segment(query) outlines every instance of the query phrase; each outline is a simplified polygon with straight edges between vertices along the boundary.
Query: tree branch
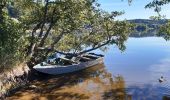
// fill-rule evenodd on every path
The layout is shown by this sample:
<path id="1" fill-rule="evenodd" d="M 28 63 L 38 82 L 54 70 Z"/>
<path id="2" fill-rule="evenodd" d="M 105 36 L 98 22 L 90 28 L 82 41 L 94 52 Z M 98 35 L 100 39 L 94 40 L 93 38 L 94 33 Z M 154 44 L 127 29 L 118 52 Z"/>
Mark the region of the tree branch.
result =
<path id="1" fill-rule="evenodd" d="M 48 9 L 49 0 L 46 0 L 46 3 L 44 13 L 43 20 L 41 21 L 43 21 L 41 26 L 40 33 L 38 37 L 42 37 L 43 31 L 44 26 L 46 22 L 47 13 Z"/>
<path id="2" fill-rule="evenodd" d="M 42 39 L 39 45 L 39 47 L 42 47 L 44 45 L 45 41 L 49 34 L 51 30 L 54 25 L 54 23 L 50 23 L 50 25 L 46 33 Z"/>
<path id="3" fill-rule="evenodd" d="M 112 41 L 114 40 L 109 40 L 104 43 L 100 45 L 99 45 L 96 47 L 86 50 L 83 51 L 78 53 L 72 53 L 66 52 L 68 53 L 56 50 L 53 49 L 55 48 L 45 48 L 39 47 L 38 50 L 45 51 L 53 52 L 51 51 L 53 51 L 60 54 L 67 55 L 76 56 L 89 52 L 97 49 L 102 47 L 103 46 L 107 45 L 108 44 Z"/>
<path id="4" fill-rule="evenodd" d="M 49 34 L 53 26 L 54 26 L 58 19 L 54 20 L 54 16 L 56 8 L 54 8 L 52 14 L 51 21 L 48 29 L 46 33 L 42 39 L 39 45 L 39 47 L 42 47 L 43 46 L 45 41 Z"/>
<path id="5" fill-rule="evenodd" d="M 100 45 L 99 45 L 96 47 L 86 50 L 85 50 L 81 52 L 77 53 L 77 55 L 79 55 L 92 51 L 102 47 L 103 46 L 104 46 L 110 43 L 112 41 L 110 40 L 109 40 L 104 43 Z"/>

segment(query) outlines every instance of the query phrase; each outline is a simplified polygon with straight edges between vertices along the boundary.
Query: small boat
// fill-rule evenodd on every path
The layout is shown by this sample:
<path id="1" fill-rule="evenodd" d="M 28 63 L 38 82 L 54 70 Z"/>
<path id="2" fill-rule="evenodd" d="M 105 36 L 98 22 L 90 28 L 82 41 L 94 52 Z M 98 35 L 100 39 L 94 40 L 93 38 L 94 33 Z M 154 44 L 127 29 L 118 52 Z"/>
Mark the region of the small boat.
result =
<path id="1" fill-rule="evenodd" d="M 103 57 L 105 56 L 93 53 L 87 53 L 89 54 L 84 54 L 80 56 L 74 57 L 67 56 L 63 57 L 52 58 L 53 62 L 50 62 L 49 58 L 46 62 L 43 62 L 34 66 L 33 68 L 38 71 L 42 73 L 54 75 L 63 74 L 79 71 L 87 68 L 98 64 L 102 64 L 103 62 Z"/>

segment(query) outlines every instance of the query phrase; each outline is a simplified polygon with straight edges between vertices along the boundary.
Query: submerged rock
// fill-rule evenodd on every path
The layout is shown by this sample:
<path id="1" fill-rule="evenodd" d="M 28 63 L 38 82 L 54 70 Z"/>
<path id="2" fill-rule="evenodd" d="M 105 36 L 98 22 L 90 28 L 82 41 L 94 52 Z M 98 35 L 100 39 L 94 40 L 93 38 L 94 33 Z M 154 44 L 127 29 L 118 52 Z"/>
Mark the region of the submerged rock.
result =
<path id="1" fill-rule="evenodd" d="M 162 76 L 158 79 L 159 83 L 161 83 L 165 81 L 166 81 L 163 76 Z"/>

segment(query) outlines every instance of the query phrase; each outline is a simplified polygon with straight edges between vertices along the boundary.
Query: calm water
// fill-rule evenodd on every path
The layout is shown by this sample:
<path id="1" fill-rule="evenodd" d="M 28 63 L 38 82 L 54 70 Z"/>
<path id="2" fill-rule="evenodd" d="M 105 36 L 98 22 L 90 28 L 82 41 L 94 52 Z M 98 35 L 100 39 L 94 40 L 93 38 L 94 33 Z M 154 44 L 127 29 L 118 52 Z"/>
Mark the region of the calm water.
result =
<path id="1" fill-rule="evenodd" d="M 69 75 L 55 76 L 43 76 L 44 78 L 36 80 L 29 85 L 19 90 L 11 96 L 6 99 L 9 100 L 170 100 L 165 98 L 170 94 L 170 42 L 165 41 L 163 38 L 153 37 L 147 37 L 145 38 L 129 38 L 126 44 L 127 49 L 123 52 L 119 51 L 116 46 L 110 46 L 107 52 L 99 52 L 105 54 L 104 64 L 102 65 L 95 66 L 77 73 L 67 74 Z M 161 83 L 157 80 L 162 76 L 164 77 L 165 81 Z"/>

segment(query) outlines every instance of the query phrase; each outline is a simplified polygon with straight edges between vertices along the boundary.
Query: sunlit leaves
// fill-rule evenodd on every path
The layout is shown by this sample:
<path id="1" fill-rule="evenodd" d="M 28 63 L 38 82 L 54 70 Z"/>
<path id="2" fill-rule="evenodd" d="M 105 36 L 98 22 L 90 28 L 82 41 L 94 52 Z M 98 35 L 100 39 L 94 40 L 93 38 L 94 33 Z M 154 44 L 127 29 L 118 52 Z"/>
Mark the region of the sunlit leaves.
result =
<path id="1" fill-rule="evenodd" d="M 170 22 L 168 22 L 168 23 L 162 26 L 161 27 L 158 35 L 164 37 L 165 40 L 170 40 Z"/>
<path id="2" fill-rule="evenodd" d="M 97 12 L 96 15 L 94 15 L 90 16 L 90 19 L 88 19 L 89 21 L 87 25 L 84 25 L 87 27 L 88 25 L 88 28 L 81 27 L 77 29 L 75 29 L 76 34 L 72 33 L 71 37 L 67 38 L 69 36 L 65 35 L 63 38 L 65 39 L 60 40 L 59 44 L 55 46 L 57 47 L 56 50 L 59 47 L 63 47 L 59 49 L 63 51 L 65 46 L 65 50 L 68 51 L 68 45 L 62 46 L 61 44 L 69 44 L 70 50 L 77 52 L 83 51 L 85 49 L 92 47 L 96 47 L 101 45 L 104 43 L 109 41 L 108 45 L 111 44 L 117 44 L 118 47 L 122 50 L 124 50 L 125 49 L 124 42 L 128 37 L 131 25 L 124 21 L 114 21 L 114 19 L 108 16 L 111 16 L 111 14 L 103 12 Z M 86 22 L 83 23 L 86 24 Z M 60 43 L 61 46 L 59 46 Z"/>

